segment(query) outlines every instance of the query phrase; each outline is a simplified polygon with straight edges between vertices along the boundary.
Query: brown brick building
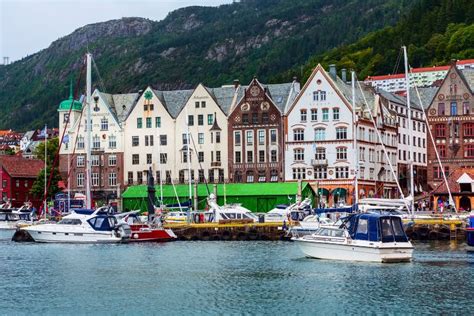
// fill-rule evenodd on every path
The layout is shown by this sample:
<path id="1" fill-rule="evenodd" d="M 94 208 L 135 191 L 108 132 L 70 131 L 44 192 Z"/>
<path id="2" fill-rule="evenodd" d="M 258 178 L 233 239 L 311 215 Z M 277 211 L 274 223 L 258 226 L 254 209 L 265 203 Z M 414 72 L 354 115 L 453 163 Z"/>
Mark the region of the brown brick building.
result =
<path id="1" fill-rule="evenodd" d="M 434 146 L 428 134 L 427 145 L 428 168 L 427 172 L 428 184 L 432 189 L 436 189 L 443 181 L 442 174 L 443 170 L 439 166 L 436 156 L 435 146 L 440 157 L 446 176 L 461 168 L 470 168 L 474 167 L 474 102 L 473 94 L 474 84 L 474 69 L 468 69 L 458 70 L 453 63 L 450 68 L 438 91 L 435 95 L 427 111 L 429 126 L 435 142 Z"/>
<path id="2" fill-rule="evenodd" d="M 283 114 L 286 108 L 292 101 L 299 89 L 299 84 L 296 82 L 283 84 L 263 85 L 255 77 L 248 86 L 244 88 L 243 96 L 230 113 L 228 119 L 229 182 L 275 182 L 284 181 L 284 135 Z"/>

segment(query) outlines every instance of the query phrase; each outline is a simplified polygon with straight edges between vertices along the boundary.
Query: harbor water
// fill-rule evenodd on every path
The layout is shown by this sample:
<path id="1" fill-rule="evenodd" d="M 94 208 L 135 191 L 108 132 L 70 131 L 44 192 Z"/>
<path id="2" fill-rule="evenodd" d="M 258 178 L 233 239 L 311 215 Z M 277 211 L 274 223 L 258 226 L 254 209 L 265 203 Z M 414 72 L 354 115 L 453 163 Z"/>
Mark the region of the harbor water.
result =
<path id="1" fill-rule="evenodd" d="M 305 258 L 296 244 L 289 242 L 249 241 L 209 242 L 181 242 L 163 243 L 82 245 L 18 243 L 2 240 L 0 244 L 0 266 L 2 273 L 0 285 L 0 314 L 53 314 L 58 315 L 81 314 L 134 314 L 184 315 L 201 314 L 219 315 L 226 314 L 312 314 L 377 314 L 408 313 L 412 314 L 471 313 L 474 306 L 474 254 L 466 253 L 464 244 L 438 243 L 416 243 L 413 263 L 394 264 L 356 263 L 318 260 Z"/>

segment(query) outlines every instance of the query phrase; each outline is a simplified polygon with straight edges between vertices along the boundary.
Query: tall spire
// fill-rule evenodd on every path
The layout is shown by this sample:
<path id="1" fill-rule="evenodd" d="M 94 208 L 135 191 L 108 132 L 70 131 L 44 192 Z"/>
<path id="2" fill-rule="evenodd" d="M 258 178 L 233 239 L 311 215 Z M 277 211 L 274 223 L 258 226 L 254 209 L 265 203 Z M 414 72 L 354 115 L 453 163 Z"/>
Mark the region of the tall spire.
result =
<path id="1" fill-rule="evenodd" d="M 70 81 L 70 94 L 69 99 L 72 100 L 73 100 L 73 81 L 71 76 Z"/>

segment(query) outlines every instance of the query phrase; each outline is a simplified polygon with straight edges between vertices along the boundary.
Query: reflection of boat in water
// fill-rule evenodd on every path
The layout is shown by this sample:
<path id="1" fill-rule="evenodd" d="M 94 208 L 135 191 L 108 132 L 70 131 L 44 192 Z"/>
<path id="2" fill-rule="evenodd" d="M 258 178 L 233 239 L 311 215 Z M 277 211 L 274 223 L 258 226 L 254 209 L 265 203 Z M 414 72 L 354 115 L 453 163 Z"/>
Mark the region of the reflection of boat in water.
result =
<path id="1" fill-rule="evenodd" d="M 153 223 L 143 222 L 138 215 L 138 211 L 131 211 L 133 212 L 121 213 L 115 215 L 119 222 L 129 224 L 131 231 L 130 241 L 156 241 L 161 242 L 175 240 L 177 237 L 171 229 L 165 229 L 161 226 L 161 222 Z"/>
<path id="2" fill-rule="evenodd" d="M 131 232 L 130 228 L 127 224 L 123 224 L 118 223 L 116 218 L 108 213 L 107 208 L 100 208 L 96 210 L 90 210 L 86 209 L 80 210 L 75 210 L 69 215 L 65 216 L 62 220 L 57 223 L 39 224 L 21 228 L 22 231 L 26 231 L 32 238 L 36 242 L 78 243 L 114 243 L 126 241 L 129 239 Z"/>
<path id="3" fill-rule="evenodd" d="M 287 221 L 290 219 L 293 221 L 302 221 L 305 217 L 311 213 L 311 199 L 307 198 L 302 201 L 298 203 L 295 203 L 291 205 L 278 205 L 267 213 L 265 215 L 265 222 L 280 222 Z"/>
<path id="4" fill-rule="evenodd" d="M 338 227 L 321 227 L 313 234 L 301 237 L 296 237 L 292 238 L 300 247 L 304 254 L 308 257 L 324 259 L 377 262 L 404 262 L 412 260 L 413 247 L 411 243 L 408 239 L 403 229 L 400 217 L 391 215 L 385 215 L 370 213 L 364 213 L 362 214 L 355 214 L 345 218 L 342 225 Z"/>

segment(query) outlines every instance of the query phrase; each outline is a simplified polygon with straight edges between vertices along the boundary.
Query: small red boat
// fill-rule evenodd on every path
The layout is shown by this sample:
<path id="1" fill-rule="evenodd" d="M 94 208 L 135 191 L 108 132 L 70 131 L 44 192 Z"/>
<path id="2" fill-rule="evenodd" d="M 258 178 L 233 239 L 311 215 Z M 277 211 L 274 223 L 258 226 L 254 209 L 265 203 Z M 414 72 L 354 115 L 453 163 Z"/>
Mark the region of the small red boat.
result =
<path id="1" fill-rule="evenodd" d="M 161 223 L 151 223 L 143 222 L 138 215 L 138 211 L 134 211 L 125 213 L 116 214 L 118 221 L 122 221 L 126 223 L 130 226 L 131 230 L 130 242 L 137 242 L 152 241 L 161 242 L 172 241 L 177 239 L 177 237 L 171 229 L 164 229 L 161 225 Z"/>

